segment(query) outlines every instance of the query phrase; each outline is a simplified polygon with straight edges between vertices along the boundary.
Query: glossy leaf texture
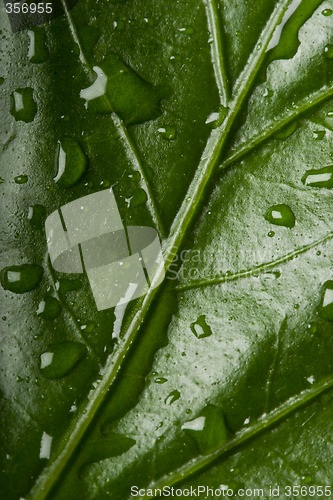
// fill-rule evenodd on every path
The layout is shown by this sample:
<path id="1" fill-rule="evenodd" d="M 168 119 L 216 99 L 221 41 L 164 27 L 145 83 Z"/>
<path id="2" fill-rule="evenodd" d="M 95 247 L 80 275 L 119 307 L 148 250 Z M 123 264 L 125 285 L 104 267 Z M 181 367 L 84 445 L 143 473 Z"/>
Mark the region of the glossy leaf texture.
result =
<path id="1" fill-rule="evenodd" d="M 333 138 L 332 0 L 292 0 L 245 2 L 202 0 L 169 3 L 164 0 L 80 1 L 71 9 L 61 1 L 65 14 L 43 25 L 13 34 L 6 13 L 1 10 L 2 36 L 1 167 L 2 217 L 1 458 L 1 493 L 6 500 L 129 499 L 132 486 L 149 489 L 177 485 L 180 489 L 204 484 L 214 488 L 265 488 L 269 485 L 331 485 L 332 478 L 333 303 L 332 234 Z M 55 271 L 48 256 L 44 225 L 46 217 L 67 203 L 112 187 L 124 226 L 153 226 L 161 237 L 167 273 L 162 285 L 124 307 L 97 311 L 86 274 L 63 274 Z"/>

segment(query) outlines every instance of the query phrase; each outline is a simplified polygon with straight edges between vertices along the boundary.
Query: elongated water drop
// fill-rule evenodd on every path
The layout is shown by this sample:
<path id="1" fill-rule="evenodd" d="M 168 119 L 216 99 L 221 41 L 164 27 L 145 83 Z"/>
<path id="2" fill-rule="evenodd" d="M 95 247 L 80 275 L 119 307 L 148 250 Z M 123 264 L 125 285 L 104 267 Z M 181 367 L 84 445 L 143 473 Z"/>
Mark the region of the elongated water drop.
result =
<path id="1" fill-rule="evenodd" d="M 139 188 L 134 191 L 133 195 L 130 200 L 130 207 L 133 208 L 137 207 L 145 203 L 146 203 L 147 199 L 148 199 L 146 191 L 140 188 Z"/>
<path id="2" fill-rule="evenodd" d="M 333 188 L 333 165 L 329 165 L 320 169 L 314 169 L 308 170 L 302 178 L 302 182 L 307 186 L 322 188 Z"/>
<path id="3" fill-rule="evenodd" d="M 165 399 L 165 404 L 171 405 L 172 404 L 180 398 L 180 392 L 177 390 L 175 390 L 170 393 L 169 394 Z"/>
<path id="4" fill-rule="evenodd" d="M 322 15 L 324 15 L 326 17 L 331 16 L 333 12 L 331 9 L 325 9 L 322 11 Z"/>
<path id="5" fill-rule="evenodd" d="M 222 447 L 228 439 L 228 432 L 225 421 L 224 415 L 221 409 L 212 405 L 208 405 L 199 415 L 198 417 L 189 421 L 184 423 L 181 429 L 193 437 L 198 447 L 201 454 L 208 454 Z"/>
<path id="6" fill-rule="evenodd" d="M 30 291 L 36 288 L 39 284 L 42 278 L 43 274 L 43 268 L 36 264 L 24 264 L 19 266 L 12 266 L 6 267 L 1 270 L 0 277 L 1 284 L 4 289 L 20 294 Z"/>
<path id="7" fill-rule="evenodd" d="M 28 176 L 26 175 L 19 175 L 14 178 L 15 183 L 18 184 L 24 184 L 28 182 Z"/>
<path id="8" fill-rule="evenodd" d="M 37 311 L 37 315 L 47 320 L 53 320 L 57 318 L 60 314 L 62 310 L 62 307 L 60 303 L 56 298 L 52 297 L 47 297 L 42 301 L 40 302 Z"/>
<path id="9" fill-rule="evenodd" d="M 42 229 L 44 224 L 46 214 L 46 210 L 44 206 L 38 204 L 33 206 L 29 207 L 28 215 L 28 219 L 31 224 L 36 227 L 40 229 Z"/>
<path id="10" fill-rule="evenodd" d="M 200 339 L 208 337 L 212 335 L 212 331 L 210 327 L 206 322 L 206 316 L 204 315 L 200 315 L 197 320 L 190 325 L 192 331 L 197 338 Z"/>
<path id="11" fill-rule="evenodd" d="M 46 35 L 43 27 L 36 27 L 28 32 L 30 39 L 30 43 L 28 55 L 29 61 L 37 64 L 42 63 L 46 61 L 48 57 L 48 50 L 46 44 Z"/>
<path id="12" fill-rule="evenodd" d="M 161 377 L 157 377 L 159 378 L 154 379 L 154 382 L 160 384 L 165 384 L 163 383 L 167 382 L 167 378 Z"/>
<path id="13" fill-rule="evenodd" d="M 81 178 L 87 168 L 88 164 L 87 158 L 83 152 L 80 145 L 76 140 L 69 138 L 64 138 L 58 144 L 56 155 L 56 160 L 57 174 L 54 180 L 60 188 L 67 188 L 76 184 Z"/>
<path id="14" fill-rule="evenodd" d="M 10 112 L 14 117 L 18 121 L 23 121 L 27 123 L 33 121 L 37 111 L 37 105 L 33 98 L 33 92 L 32 88 L 19 88 L 14 91 L 11 95 L 11 101 Z"/>
<path id="15" fill-rule="evenodd" d="M 333 281 L 331 280 L 330 280 L 324 283 L 323 287 L 321 301 L 318 309 L 318 313 L 320 317 L 328 321 L 333 322 Z"/>
<path id="16" fill-rule="evenodd" d="M 292 123 L 287 125 L 278 132 L 274 134 L 274 138 L 280 140 L 284 140 L 288 138 L 295 132 L 298 127 L 298 123 L 296 122 L 292 122 Z"/>
<path id="17" fill-rule="evenodd" d="M 68 374 L 83 358 L 86 354 L 86 349 L 83 344 L 75 342 L 65 342 L 63 343 L 48 345 L 47 351 L 43 352 L 40 357 L 40 368 L 44 376 L 51 379 L 60 378 Z"/>
<path id="18" fill-rule="evenodd" d="M 265 215 L 265 219 L 269 222 L 276 225 L 280 226 L 284 226 L 292 229 L 295 225 L 296 220 L 295 216 L 293 212 L 289 206 L 284 204 L 278 204 L 274 205 L 268 209 Z"/>

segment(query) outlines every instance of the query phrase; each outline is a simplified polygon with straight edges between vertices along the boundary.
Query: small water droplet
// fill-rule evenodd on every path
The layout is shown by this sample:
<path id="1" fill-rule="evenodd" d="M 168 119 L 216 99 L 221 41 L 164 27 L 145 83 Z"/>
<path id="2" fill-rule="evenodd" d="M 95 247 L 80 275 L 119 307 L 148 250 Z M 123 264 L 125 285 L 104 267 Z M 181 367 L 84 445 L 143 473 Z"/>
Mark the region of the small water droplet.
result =
<path id="1" fill-rule="evenodd" d="M 320 169 L 314 169 L 308 170 L 302 178 L 302 182 L 307 186 L 322 188 L 333 188 L 333 165 L 329 165 Z"/>
<path id="2" fill-rule="evenodd" d="M 46 214 L 46 210 L 44 206 L 38 204 L 33 206 L 29 207 L 28 215 L 28 219 L 31 224 L 36 227 L 40 229 L 42 229 L 44 224 Z"/>
<path id="3" fill-rule="evenodd" d="M 45 377 L 52 379 L 60 378 L 66 375 L 82 360 L 86 353 L 86 349 L 83 344 L 75 342 L 65 342 L 63 343 L 48 345 L 47 351 L 43 352 L 40 357 L 40 369 Z"/>
<path id="4" fill-rule="evenodd" d="M 320 140 L 324 139 L 325 135 L 326 135 L 326 131 L 322 130 L 324 131 L 315 131 L 313 132 L 313 136 L 316 140 Z"/>
<path id="5" fill-rule="evenodd" d="M 58 144 L 56 155 L 56 162 L 57 174 L 54 180 L 60 188 L 67 188 L 76 184 L 81 178 L 87 168 L 88 164 L 87 158 L 83 152 L 80 145 L 76 140 L 69 138 L 63 138 Z"/>
<path id="6" fill-rule="evenodd" d="M 224 415 L 220 408 L 209 404 L 196 418 L 183 424 L 182 429 L 193 437 L 199 449 L 200 453 L 207 454 L 212 452 L 222 447 L 226 442 L 229 434 L 225 423 Z"/>
<path id="7" fill-rule="evenodd" d="M 180 398 L 180 392 L 177 390 L 173 390 L 165 399 L 165 404 L 171 405 L 172 404 Z"/>
<path id="8" fill-rule="evenodd" d="M 275 236 L 275 232 L 273 231 L 269 231 L 268 234 L 269 237 L 274 237 Z"/>
<path id="9" fill-rule="evenodd" d="M 323 287 L 321 301 L 318 309 L 318 313 L 320 317 L 330 322 L 333 322 L 333 281 L 331 280 L 330 280 L 324 283 Z"/>
<path id="10" fill-rule="evenodd" d="M 86 323 L 82 325 L 80 329 L 85 333 L 89 333 L 93 332 L 96 327 L 96 323 L 93 321 L 87 321 Z"/>
<path id="11" fill-rule="evenodd" d="M 284 226 L 292 229 L 295 225 L 296 220 L 295 216 L 293 212 L 289 206 L 284 204 L 277 204 L 279 205 L 274 205 L 270 207 L 267 211 L 265 215 L 265 219 L 269 222 L 276 225 L 280 226 Z"/>
<path id="12" fill-rule="evenodd" d="M 146 191 L 143 189 L 139 188 L 134 191 L 133 195 L 130 200 L 130 207 L 133 208 L 134 208 L 143 204 L 146 203 L 147 199 L 148 199 Z"/>
<path id="13" fill-rule="evenodd" d="M 278 132 L 274 134 L 273 138 L 280 140 L 284 140 L 288 138 L 295 132 L 298 127 L 298 123 L 294 121 L 290 124 L 287 125 Z"/>
<path id="14" fill-rule="evenodd" d="M 268 88 L 267 86 L 263 95 L 263 97 L 271 98 L 269 97 L 272 97 L 274 95 L 274 91 L 273 90 Z"/>
<path id="15" fill-rule="evenodd" d="M 175 127 L 171 126 L 166 126 L 158 129 L 160 136 L 168 140 L 171 140 L 175 139 L 176 135 L 176 131 Z"/>
<path id="16" fill-rule="evenodd" d="M 44 319 L 49 320 L 53 320 L 57 318 L 61 313 L 62 309 L 62 307 L 60 303 L 56 298 L 52 297 L 47 297 L 42 301 L 40 302 L 37 311 L 37 315 Z"/>
<path id="17" fill-rule="evenodd" d="M 15 183 L 18 184 L 24 184 L 28 182 L 28 176 L 26 175 L 19 175 L 14 178 Z"/>
<path id="18" fill-rule="evenodd" d="M 204 315 L 200 315 L 197 320 L 190 325 L 192 331 L 197 338 L 200 339 L 208 337 L 212 335 L 212 331 L 210 327 L 206 322 L 206 316 Z"/>
<path id="19" fill-rule="evenodd" d="M 5 81 L 3 77 L 0 77 L 0 87 L 4 82 Z"/>
<path id="20" fill-rule="evenodd" d="M 191 26 L 189 25 L 178 29 L 178 31 L 184 34 L 188 35 L 192 35 L 195 31 L 195 29 Z"/>
<path id="21" fill-rule="evenodd" d="M 332 15 L 333 11 L 330 9 L 325 9 L 322 11 L 322 15 L 323 15 L 327 17 Z"/>
<path id="22" fill-rule="evenodd" d="M 36 264 L 24 264 L 19 266 L 12 266 L 6 267 L 1 270 L 0 277 L 1 284 L 5 290 L 8 290 L 19 294 L 27 292 L 32 290 L 36 288 L 39 284 L 42 278 L 43 274 L 43 268 Z"/>
<path id="23" fill-rule="evenodd" d="M 35 116 L 37 112 L 37 105 L 33 98 L 33 89 L 28 87 L 29 88 L 19 88 L 14 91 L 11 95 L 11 101 L 10 112 L 14 117 L 18 121 L 23 121 L 27 123 L 33 121 Z"/>
<path id="24" fill-rule="evenodd" d="M 46 35 L 43 27 L 35 27 L 34 29 L 28 30 L 28 34 L 30 38 L 30 44 L 29 48 L 28 57 L 29 61 L 33 63 L 38 64 L 42 63 L 46 61 L 48 57 L 48 50 L 46 44 Z"/>
<path id="25" fill-rule="evenodd" d="M 329 59 L 333 58 L 333 44 L 330 44 L 326 45 L 324 50 L 324 54 L 327 59 Z"/>
<path id="26" fill-rule="evenodd" d="M 159 384 L 163 384 L 168 381 L 167 380 L 167 379 L 163 377 L 159 377 L 155 379 L 154 382 Z"/>

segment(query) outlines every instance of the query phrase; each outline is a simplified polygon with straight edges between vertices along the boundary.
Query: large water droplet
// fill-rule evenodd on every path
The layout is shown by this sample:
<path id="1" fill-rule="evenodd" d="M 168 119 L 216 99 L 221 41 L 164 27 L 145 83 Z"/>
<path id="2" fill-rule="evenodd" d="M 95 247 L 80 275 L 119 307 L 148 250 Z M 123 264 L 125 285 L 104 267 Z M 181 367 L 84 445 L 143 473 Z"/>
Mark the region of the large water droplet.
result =
<path id="1" fill-rule="evenodd" d="M 172 404 L 180 398 L 180 392 L 177 390 L 173 390 L 165 399 L 165 404 L 169 404 L 170 405 Z"/>
<path id="2" fill-rule="evenodd" d="M 47 351 L 41 354 L 40 359 L 40 368 L 44 376 L 51 379 L 60 378 L 66 375 L 82 360 L 86 353 L 86 349 L 83 344 L 75 342 L 65 342 L 63 343 L 48 345 Z"/>
<path id="3" fill-rule="evenodd" d="M 327 59 L 329 59 L 333 58 L 333 44 L 329 44 L 325 46 L 324 50 L 324 54 Z"/>
<path id="4" fill-rule="evenodd" d="M 207 454 L 212 452 L 222 447 L 228 439 L 228 431 L 225 422 L 224 415 L 221 409 L 212 405 L 208 405 L 200 414 L 198 417 L 185 423 L 181 428 L 193 437 L 198 446 L 200 453 Z"/>
<path id="5" fill-rule="evenodd" d="M 130 207 L 133 208 L 134 208 L 143 204 L 146 203 L 147 199 L 148 199 L 146 191 L 140 188 L 139 188 L 134 191 L 133 195 L 130 200 Z"/>
<path id="6" fill-rule="evenodd" d="M 333 322 L 333 281 L 329 280 L 323 286 L 321 302 L 318 309 L 318 313 L 320 317 L 328 321 Z"/>
<path id="7" fill-rule="evenodd" d="M 265 215 L 265 219 L 269 222 L 276 225 L 280 226 L 284 226 L 292 229 L 295 225 L 296 220 L 295 216 L 293 212 L 289 206 L 284 204 L 277 204 L 279 205 L 274 205 L 268 209 Z"/>
<path id="8" fill-rule="evenodd" d="M 313 187 L 324 188 L 333 188 L 333 165 L 329 165 L 320 169 L 313 169 L 306 171 L 305 175 L 302 177 L 302 181 L 305 185 Z"/>
<path id="9" fill-rule="evenodd" d="M 9 290 L 15 293 L 21 294 L 32 290 L 36 288 L 39 284 L 42 278 L 43 274 L 43 268 L 36 264 L 24 264 L 19 266 L 12 266 L 6 267 L 1 270 L 0 277 L 1 284 L 5 290 Z"/>
<path id="10" fill-rule="evenodd" d="M 29 207 L 28 215 L 28 219 L 31 224 L 36 227 L 40 229 L 42 229 L 44 224 L 45 219 L 46 211 L 45 207 L 39 204 Z"/>
<path id="11" fill-rule="evenodd" d="M 32 88 L 17 88 L 11 95 L 11 101 L 10 112 L 16 120 L 20 121 L 29 122 L 33 121 L 37 111 L 37 105 L 33 98 L 33 92 Z"/>
<path id="12" fill-rule="evenodd" d="M 37 315 L 43 318 L 43 319 L 52 320 L 56 319 L 60 314 L 62 310 L 62 307 L 60 303 L 56 298 L 52 297 L 47 297 L 42 301 L 40 302 L 37 311 Z"/>
<path id="13" fill-rule="evenodd" d="M 73 186 L 80 180 L 88 165 L 88 161 L 87 158 L 83 152 L 80 145 L 76 140 L 69 138 L 64 138 L 58 144 L 56 155 L 56 160 L 57 174 L 54 180 L 61 188 L 67 188 Z"/>
<path id="14" fill-rule="evenodd" d="M 30 38 L 30 43 L 28 55 L 30 62 L 38 64 L 46 61 L 48 57 L 48 50 L 46 44 L 46 35 L 43 27 L 36 27 L 32 30 L 27 30 Z"/>
<path id="15" fill-rule="evenodd" d="M 197 320 L 190 325 L 192 331 L 197 338 L 200 339 L 208 337 L 212 335 L 212 331 L 210 327 L 206 322 L 206 316 L 204 315 L 200 315 Z"/>
<path id="16" fill-rule="evenodd" d="M 160 103 L 162 96 L 159 89 L 144 80 L 134 71 L 123 62 L 120 57 L 115 54 L 111 54 L 104 58 L 100 66 L 94 66 L 94 70 L 97 75 L 96 81 L 88 88 L 81 90 L 80 97 L 86 100 L 86 103 L 90 109 L 99 113 L 109 113 L 113 111 L 118 114 L 123 121 L 127 124 L 142 123 L 157 117 L 160 113 Z"/>

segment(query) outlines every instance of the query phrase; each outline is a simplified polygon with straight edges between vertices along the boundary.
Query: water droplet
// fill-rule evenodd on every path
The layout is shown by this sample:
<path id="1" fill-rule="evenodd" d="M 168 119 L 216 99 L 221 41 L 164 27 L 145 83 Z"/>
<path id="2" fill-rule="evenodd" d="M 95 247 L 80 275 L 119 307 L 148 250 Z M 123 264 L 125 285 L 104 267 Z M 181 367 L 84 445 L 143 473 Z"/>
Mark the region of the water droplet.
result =
<path id="1" fill-rule="evenodd" d="M 60 314 L 62 310 L 62 307 L 60 303 L 56 298 L 52 297 L 47 297 L 42 301 L 40 302 L 37 311 L 37 315 L 47 320 L 53 320 L 57 318 Z"/>
<path id="2" fill-rule="evenodd" d="M 119 31 L 123 31 L 125 27 L 125 23 L 121 20 L 119 21 L 114 21 L 113 24 L 114 29 L 118 30 Z"/>
<path id="3" fill-rule="evenodd" d="M 33 98 L 33 92 L 32 88 L 17 88 L 11 95 L 11 101 L 10 112 L 14 117 L 18 121 L 23 121 L 27 123 L 33 121 L 37 111 L 37 105 Z"/>
<path id="4" fill-rule="evenodd" d="M 295 225 L 296 220 L 295 216 L 293 212 L 289 206 L 284 204 L 277 204 L 279 205 L 274 205 L 268 209 L 265 215 L 265 219 L 269 222 L 276 225 L 280 226 L 284 226 L 292 229 Z"/>
<path id="5" fill-rule="evenodd" d="M 86 323 L 81 326 L 81 330 L 85 333 L 89 333 L 93 332 L 96 327 L 96 323 L 93 321 L 87 321 Z"/>
<path id="6" fill-rule="evenodd" d="M 128 66 L 115 54 L 110 54 L 104 58 L 100 66 L 94 66 L 93 68 L 97 75 L 96 81 L 88 88 L 81 90 L 80 97 L 86 100 L 86 105 L 93 111 L 100 113 L 109 113 L 114 110 L 127 125 L 132 124 L 142 123 L 157 117 L 160 113 L 160 104 L 162 97 L 160 90 L 156 87 L 142 79 L 135 71 Z"/>
<path id="7" fill-rule="evenodd" d="M 192 331 L 197 338 L 200 339 L 208 337 L 212 335 L 212 331 L 210 327 L 206 322 L 206 316 L 204 315 L 200 315 L 197 320 L 190 325 Z"/>
<path id="8" fill-rule="evenodd" d="M 188 35 L 192 35 L 195 31 L 195 29 L 191 26 L 188 25 L 188 26 L 183 27 L 178 29 L 178 31 L 184 34 Z"/>
<path id="9" fill-rule="evenodd" d="M 298 127 L 298 123 L 296 122 L 292 122 L 292 123 L 288 125 L 283 128 L 278 132 L 274 134 L 274 138 L 280 140 L 284 140 L 288 138 L 295 132 Z"/>
<path id="10" fill-rule="evenodd" d="M 167 380 L 167 379 L 162 377 L 159 377 L 155 379 L 154 382 L 159 384 L 163 384 L 168 381 Z"/>
<path id="11" fill-rule="evenodd" d="M 31 224 L 36 227 L 40 229 L 42 229 L 44 224 L 46 214 L 46 210 L 44 206 L 38 204 L 33 206 L 29 207 L 28 215 L 28 219 Z"/>
<path id="12" fill-rule="evenodd" d="M 333 58 L 333 44 L 330 44 L 326 45 L 324 50 L 324 54 L 327 59 L 329 59 Z"/>
<path id="13" fill-rule="evenodd" d="M 87 158 L 83 152 L 80 145 L 76 140 L 69 138 L 64 138 L 58 144 L 56 155 L 56 160 L 57 174 L 54 180 L 60 188 L 67 188 L 76 184 L 81 178 L 87 168 L 88 164 Z"/>
<path id="14" fill-rule="evenodd" d="M 220 106 L 217 112 L 216 111 L 211 113 L 207 118 L 205 122 L 205 124 L 209 124 L 212 128 L 216 128 L 220 126 L 223 122 L 227 114 L 228 110 L 229 109 L 223 106 Z"/>
<path id="15" fill-rule="evenodd" d="M 148 199 L 146 191 L 140 188 L 134 191 L 133 195 L 130 200 L 130 207 L 133 208 L 134 208 L 143 204 L 146 203 L 147 199 Z"/>
<path id="16" fill-rule="evenodd" d="M 24 184 L 28 182 L 28 176 L 26 175 L 19 175 L 14 178 L 15 183 L 20 184 Z"/>
<path id="17" fill-rule="evenodd" d="M 130 178 L 131 178 L 131 179 L 134 183 L 138 183 L 141 179 L 141 175 L 140 172 L 136 171 L 135 171 L 127 176 Z"/>
<path id="18" fill-rule="evenodd" d="M 173 390 L 165 399 L 165 404 L 169 404 L 170 405 L 172 404 L 180 398 L 180 392 L 177 390 Z"/>
<path id="19" fill-rule="evenodd" d="M 324 139 L 325 135 L 326 135 L 326 131 L 322 130 L 324 131 L 315 131 L 313 132 L 313 136 L 316 140 L 320 140 Z"/>
<path id="20" fill-rule="evenodd" d="M 182 429 L 194 438 L 201 454 L 208 454 L 222 447 L 226 442 L 228 438 L 228 431 L 226 427 L 224 415 L 221 409 L 212 405 L 208 405 L 196 418 L 183 424 Z"/>
<path id="21" fill-rule="evenodd" d="M 172 140 L 175 139 L 176 135 L 176 131 L 175 127 L 171 126 L 166 126 L 158 129 L 158 131 L 161 136 L 162 137 L 168 140 Z"/>
<path id="22" fill-rule="evenodd" d="M 66 375 L 82 360 L 86 353 L 86 349 L 83 344 L 75 342 L 65 342 L 63 343 L 48 345 L 47 351 L 41 354 L 40 359 L 40 368 L 44 376 L 51 379 L 60 378 Z"/>
<path id="23" fill-rule="evenodd" d="M 39 284 L 42 278 L 43 274 L 43 268 L 36 264 L 25 264 L 18 266 L 12 266 L 6 267 L 1 270 L 0 277 L 1 284 L 5 290 L 9 290 L 13 292 L 18 294 L 27 292 L 32 290 L 36 288 Z"/>
<path id="24" fill-rule="evenodd" d="M 333 322 L 333 281 L 329 279 L 323 286 L 321 301 L 319 306 L 318 313 L 320 317 L 328 321 Z"/>
<path id="25" fill-rule="evenodd" d="M 4 82 L 5 81 L 3 77 L 0 77 L 0 87 Z"/>
<path id="26" fill-rule="evenodd" d="M 28 30 L 28 34 L 30 38 L 30 43 L 28 55 L 28 58 L 30 62 L 38 64 L 46 61 L 48 57 L 48 50 L 46 44 L 46 35 L 43 27 L 36 27 L 32 30 Z"/>
<path id="27" fill-rule="evenodd" d="M 332 15 L 333 11 L 330 9 L 325 9 L 322 11 L 322 15 L 323 15 L 327 17 Z"/>
<path id="28" fill-rule="evenodd" d="M 42 459 L 48 459 L 50 458 L 51 448 L 53 437 L 49 435 L 45 432 L 43 432 L 41 442 L 39 458 Z"/>
<path id="29" fill-rule="evenodd" d="M 308 170 L 302 178 L 302 182 L 307 186 L 322 188 L 333 188 L 333 165 L 329 165 L 320 169 L 314 169 Z"/>
<path id="30" fill-rule="evenodd" d="M 274 237 L 275 236 L 275 232 L 273 231 L 269 231 L 268 234 L 269 237 Z"/>

